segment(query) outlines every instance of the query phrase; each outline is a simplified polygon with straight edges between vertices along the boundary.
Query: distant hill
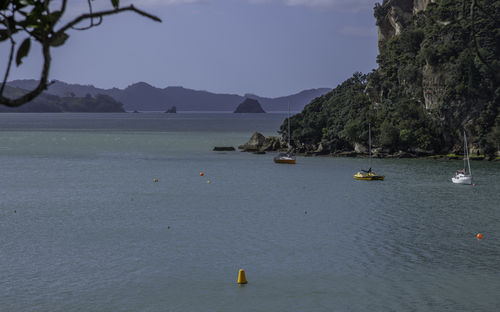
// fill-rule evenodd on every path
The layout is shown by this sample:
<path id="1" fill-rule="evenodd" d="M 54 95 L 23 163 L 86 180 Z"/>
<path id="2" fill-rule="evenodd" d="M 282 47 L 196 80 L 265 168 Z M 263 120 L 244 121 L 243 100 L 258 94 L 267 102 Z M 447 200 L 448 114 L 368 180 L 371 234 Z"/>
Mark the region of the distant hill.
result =
<path id="1" fill-rule="evenodd" d="M 274 98 L 270 98 L 262 97 L 252 94 L 246 94 L 245 97 L 250 98 L 257 100 L 261 104 L 265 111 L 281 111 L 283 112 L 288 111 L 288 103 L 290 106 L 290 111 L 302 111 L 304 107 L 314 99 L 323 95 L 331 91 L 331 89 L 325 88 L 319 88 L 317 89 L 311 89 L 302 91 L 296 94 L 280 97 Z"/>
<path id="2" fill-rule="evenodd" d="M 247 98 L 240 104 L 239 104 L 234 113 L 265 113 L 260 104 L 258 100 Z"/>
<path id="3" fill-rule="evenodd" d="M 61 97 L 56 95 L 46 93 L 42 93 L 32 101 L 19 107 L 12 108 L 6 106 L 0 105 L 0 113 L 3 112 L 124 112 L 123 105 L 108 95 L 98 94 L 94 96 L 89 94 L 83 97 L 78 97 L 73 95 L 65 97 Z M 8 86 L 6 87 L 6 96 L 11 97 L 18 97 L 27 92 L 25 90 Z"/>
<path id="4" fill-rule="evenodd" d="M 139 82 L 131 85 L 124 89 L 113 88 L 111 89 L 102 89 L 89 85 L 69 84 L 61 81 L 57 81 L 45 92 L 62 97 L 84 97 L 88 94 L 94 96 L 98 94 L 107 95 L 122 103 L 125 110 L 130 111 L 165 111 L 175 105 L 178 111 L 234 111 L 239 104 L 247 98 L 257 99 L 260 102 L 264 110 L 268 112 L 277 111 L 287 111 L 289 102 L 292 111 L 301 111 L 310 101 L 332 90 L 327 88 L 306 90 L 296 94 L 277 98 L 267 98 L 249 94 L 243 96 L 232 94 L 220 94 L 203 91 L 189 89 L 181 87 L 174 87 L 158 88 L 143 82 Z M 37 80 L 15 80 L 8 83 L 10 86 L 28 90 L 34 88 L 37 84 Z"/>

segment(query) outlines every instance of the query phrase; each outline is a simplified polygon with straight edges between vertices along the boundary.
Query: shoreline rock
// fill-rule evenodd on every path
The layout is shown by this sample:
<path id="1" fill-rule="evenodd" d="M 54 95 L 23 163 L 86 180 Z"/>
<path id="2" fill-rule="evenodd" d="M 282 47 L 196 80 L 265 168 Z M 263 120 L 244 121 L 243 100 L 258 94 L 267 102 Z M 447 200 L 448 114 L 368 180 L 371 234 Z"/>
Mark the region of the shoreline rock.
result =
<path id="1" fill-rule="evenodd" d="M 267 152 L 282 152 L 287 150 L 287 143 L 281 138 L 272 136 L 266 137 L 258 132 L 254 132 L 254 133 L 247 143 L 246 143 L 237 147 L 243 152 L 250 152 L 254 154 L 264 154 Z M 417 150 L 409 152 L 410 151 L 403 151 L 391 152 L 378 148 L 380 149 L 373 149 L 372 158 L 403 159 L 422 159 L 445 160 L 461 160 L 463 156 L 457 155 L 441 155 L 435 154 L 431 151 Z M 359 152 L 355 150 L 349 151 L 342 151 L 331 153 L 324 152 L 323 146 L 320 143 L 319 146 L 303 147 L 299 150 L 296 148 L 292 148 L 292 152 L 298 156 L 313 157 L 337 157 L 360 158 L 368 158 L 369 156 L 368 152 L 363 152 L 363 149 L 358 148 Z M 494 161 L 500 161 L 500 158 L 489 158 L 481 155 L 479 156 L 471 156 L 471 160 L 477 161 L 481 160 Z"/>
<path id="2" fill-rule="evenodd" d="M 238 149 L 240 149 L 244 152 L 259 152 L 274 151 L 278 151 L 283 148 L 283 143 L 281 139 L 277 137 L 271 136 L 266 138 L 265 136 L 258 132 L 254 132 L 254 133 L 248 142 L 242 145 L 238 146 Z M 286 148 L 286 143 L 284 145 Z"/>
<path id="3" fill-rule="evenodd" d="M 235 151 L 235 148 L 232 146 L 215 146 L 213 149 L 213 151 Z"/>

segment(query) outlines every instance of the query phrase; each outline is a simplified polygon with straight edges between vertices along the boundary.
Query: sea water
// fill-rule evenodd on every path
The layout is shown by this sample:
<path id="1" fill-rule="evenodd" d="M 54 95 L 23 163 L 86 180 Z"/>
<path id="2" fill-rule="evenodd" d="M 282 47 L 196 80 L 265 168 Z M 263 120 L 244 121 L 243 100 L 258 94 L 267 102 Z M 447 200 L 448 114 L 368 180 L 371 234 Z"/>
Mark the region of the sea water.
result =
<path id="1" fill-rule="evenodd" d="M 471 162 L 475 186 L 454 185 L 450 180 L 454 170 L 462 168 L 462 162 L 403 159 L 374 159 L 372 166 L 377 173 L 385 175 L 385 181 L 356 181 L 352 174 L 368 165 L 366 159 L 319 157 L 297 157 L 297 165 L 273 164 L 273 154 L 257 155 L 238 152 L 212 152 L 213 146 L 236 146 L 247 141 L 255 130 L 275 135 L 286 115 L 179 114 L 1 114 L 0 119 L 0 311 L 496 311 L 500 310 L 500 186 L 498 182 L 500 163 Z M 242 286 L 236 284 L 238 269 L 245 269 L 249 284 Z M 476 239 L 477 232 L 484 235 L 481 241 Z"/>

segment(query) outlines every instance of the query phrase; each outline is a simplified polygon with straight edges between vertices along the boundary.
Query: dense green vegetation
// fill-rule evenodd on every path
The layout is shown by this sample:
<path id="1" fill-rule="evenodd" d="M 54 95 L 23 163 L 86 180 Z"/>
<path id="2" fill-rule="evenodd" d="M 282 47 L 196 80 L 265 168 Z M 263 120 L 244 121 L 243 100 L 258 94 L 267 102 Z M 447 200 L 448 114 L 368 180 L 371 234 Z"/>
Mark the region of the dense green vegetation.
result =
<path id="1" fill-rule="evenodd" d="M 68 97 L 61 97 L 45 93 L 43 93 L 32 101 L 19 107 L 12 107 L 0 106 L 0 112 L 124 112 L 123 105 L 109 96 L 99 94 L 93 97 L 89 94 L 84 97 L 76 97 L 72 96 Z M 26 92 L 25 90 L 7 87 L 7 94 L 13 96 L 19 96 Z"/>
<path id="2" fill-rule="evenodd" d="M 422 154 L 461 152 L 462 144 L 462 130 L 466 130 L 474 151 L 492 155 L 498 150 L 500 133 L 500 0 L 442 0 L 430 4 L 426 10 L 413 15 L 410 19 L 402 21 L 404 27 L 399 35 L 379 41 L 378 69 L 367 75 L 357 73 L 328 94 L 314 100 L 302 112 L 291 119 L 292 141 L 299 152 L 315 151 L 319 148 L 322 153 L 335 153 L 352 150 L 357 142 L 367 146 L 368 124 L 372 126 L 373 145 L 388 153 L 400 151 Z M 386 27 L 391 1 L 386 1 L 381 5 L 375 5 L 375 14 L 379 27 Z M 286 120 L 279 131 L 286 137 Z"/>

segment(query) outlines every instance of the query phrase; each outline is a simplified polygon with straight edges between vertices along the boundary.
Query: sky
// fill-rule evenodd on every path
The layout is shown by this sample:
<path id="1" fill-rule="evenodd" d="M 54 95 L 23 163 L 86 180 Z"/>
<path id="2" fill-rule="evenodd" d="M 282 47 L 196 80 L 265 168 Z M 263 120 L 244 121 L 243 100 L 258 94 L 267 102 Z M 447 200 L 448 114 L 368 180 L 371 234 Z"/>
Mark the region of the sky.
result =
<path id="1" fill-rule="evenodd" d="M 63 81 L 105 88 L 117 87 L 122 89 L 136 82 L 143 81 L 156 87 L 176 86 L 219 93 L 243 94 L 250 93 L 270 97 L 275 97 L 292 94 L 310 88 L 333 88 L 357 71 L 366 73 L 376 68 L 377 44 L 377 32 L 373 11 L 375 0 L 120 0 L 121 7 L 132 3 L 137 7 L 161 18 L 163 23 L 157 23 L 136 14 L 127 12 L 117 15 L 106 17 L 100 26 L 84 31 L 71 30 L 66 45 L 52 49 L 53 61 L 49 78 Z M 38 79 L 41 71 L 41 57 L 39 46 L 33 45 L 29 56 L 24 63 L 13 71 L 9 79 Z M 70 0 L 66 20 L 85 12 L 87 8 L 87 0 Z M 111 5 L 109 0 L 94 0 L 94 9 L 110 9 Z M 6 60 L 9 47 L 4 41 L 0 46 L 0 60 Z M 0 62 L 0 73 L 3 77 L 4 67 Z"/>

